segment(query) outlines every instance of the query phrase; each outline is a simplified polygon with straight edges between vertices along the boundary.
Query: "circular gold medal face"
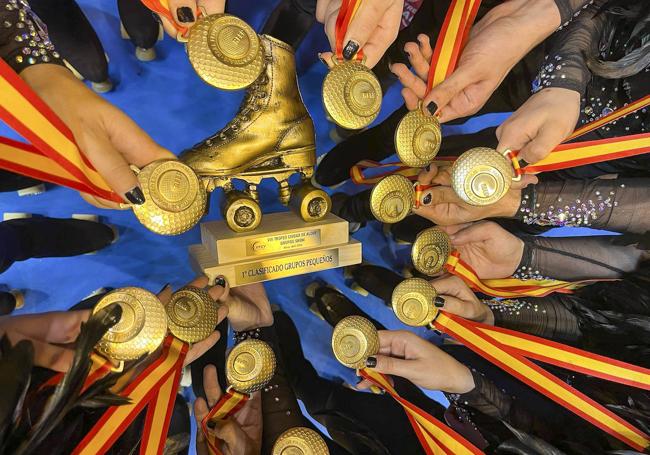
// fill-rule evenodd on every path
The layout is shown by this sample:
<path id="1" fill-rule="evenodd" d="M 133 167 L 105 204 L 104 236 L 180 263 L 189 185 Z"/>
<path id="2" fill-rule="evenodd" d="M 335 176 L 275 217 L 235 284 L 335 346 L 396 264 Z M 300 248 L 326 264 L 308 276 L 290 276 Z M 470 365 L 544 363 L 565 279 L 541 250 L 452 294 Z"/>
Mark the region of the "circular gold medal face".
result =
<path id="1" fill-rule="evenodd" d="M 369 125 L 377 116 L 381 107 L 382 93 L 380 84 L 373 72 L 359 61 L 337 63 L 325 77 L 322 95 L 326 112 L 337 125 L 347 129 L 360 129 Z"/>
<path id="2" fill-rule="evenodd" d="M 261 46 L 259 37 L 251 27 L 239 18 L 225 14 L 216 14 L 199 18 L 195 25 L 191 28 L 187 44 L 188 57 L 197 74 L 207 83 L 221 89 L 230 90 L 238 90 L 249 86 L 259 77 L 264 67 L 263 51 Z"/>
<path id="3" fill-rule="evenodd" d="M 433 276 L 442 271 L 451 252 L 451 245 L 449 237 L 444 231 L 434 227 L 426 229 L 419 234 L 413 244 L 411 252 L 411 256 L 414 267 L 420 272 L 428 276 Z"/>
<path id="4" fill-rule="evenodd" d="M 423 167 L 431 163 L 434 159 L 439 151 L 442 139 L 440 123 L 436 117 L 425 115 L 421 108 L 406 114 L 399 123 L 395 133 L 395 144 L 396 152 L 401 161 L 407 165 L 413 167 Z"/>
<path id="5" fill-rule="evenodd" d="M 206 211 L 207 194 L 197 176 L 191 168 L 177 160 L 160 160 L 148 165 L 137 175 L 145 197 L 145 203 L 140 205 L 133 205 L 132 208 L 136 216 L 143 225 L 152 231 L 164 235 L 176 235 L 187 231 L 197 224 Z"/>
<path id="6" fill-rule="evenodd" d="M 396 223 L 404 219 L 411 211 L 415 196 L 415 192 L 412 184 L 406 177 L 395 174 L 384 178 L 375 185 L 370 196 L 370 206 L 374 217 L 381 222 L 389 224 Z"/>
<path id="7" fill-rule="evenodd" d="M 328 447 L 322 437 L 315 431 L 309 428 L 303 427 L 295 427 L 286 431 L 279 436 L 274 445 L 272 451 L 272 455 L 329 455 Z"/>
<path id="8" fill-rule="evenodd" d="M 226 372 L 228 383 L 236 390 L 242 393 L 252 393 L 261 389 L 267 384 L 275 373 L 276 359 L 273 351 L 269 345 L 263 341 L 252 339 L 248 339 L 243 341 L 235 346 L 230 353 L 226 361 Z"/>
<path id="9" fill-rule="evenodd" d="M 392 306 L 395 313 L 399 320 L 410 326 L 426 326 L 434 320 L 438 312 L 434 304 L 435 299 L 437 295 L 436 291 L 430 283 L 423 279 L 419 278 L 412 278 L 403 281 L 393 290 L 392 299 Z"/>
<path id="10" fill-rule="evenodd" d="M 143 355 L 154 351 L 160 346 L 167 332 L 167 317 L 162 304 L 156 296 L 150 292 L 136 287 L 127 287 L 113 291 L 102 297 L 93 310 L 94 313 L 114 303 L 119 304 L 122 310 L 122 315 L 119 322 L 108 330 L 108 331 L 97 344 L 96 349 L 105 356 L 116 361 L 137 359 Z"/>
<path id="11" fill-rule="evenodd" d="M 202 340 L 206 338 L 214 331 L 218 321 L 218 303 L 213 300 L 205 290 L 191 286 L 187 286 L 175 292 L 165 307 L 167 313 L 169 330 L 174 336 L 183 341 L 189 343 L 194 343 Z"/>
<path id="12" fill-rule="evenodd" d="M 350 316 L 343 319 L 335 326 L 332 338 L 332 349 L 337 360 L 342 364 L 348 367 L 357 369 L 365 367 L 365 362 L 368 357 L 377 354 L 379 347 L 379 341 L 377 331 L 374 325 L 365 318 L 358 316 Z"/>
<path id="13" fill-rule="evenodd" d="M 477 147 L 464 152 L 454 163 L 451 170 L 452 187 L 459 197 L 469 204 L 480 206 L 493 204 L 502 198 L 510 188 L 511 182 L 514 177 L 514 170 L 509 160 L 503 155 L 491 148 Z"/>

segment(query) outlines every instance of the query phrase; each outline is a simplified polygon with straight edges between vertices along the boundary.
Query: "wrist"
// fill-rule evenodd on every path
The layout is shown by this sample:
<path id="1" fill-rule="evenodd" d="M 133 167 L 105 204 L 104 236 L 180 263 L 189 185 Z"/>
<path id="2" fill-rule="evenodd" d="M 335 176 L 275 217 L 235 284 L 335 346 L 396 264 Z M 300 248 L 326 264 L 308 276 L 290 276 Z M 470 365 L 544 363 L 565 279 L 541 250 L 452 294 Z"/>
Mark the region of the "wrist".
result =
<path id="1" fill-rule="evenodd" d="M 461 363 L 457 362 L 459 368 L 456 374 L 452 376 L 454 378 L 454 382 L 448 386 L 444 392 L 450 393 L 461 394 L 467 393 L 471 391 L 476 387 L 473 376 L 470 369 Z"/>

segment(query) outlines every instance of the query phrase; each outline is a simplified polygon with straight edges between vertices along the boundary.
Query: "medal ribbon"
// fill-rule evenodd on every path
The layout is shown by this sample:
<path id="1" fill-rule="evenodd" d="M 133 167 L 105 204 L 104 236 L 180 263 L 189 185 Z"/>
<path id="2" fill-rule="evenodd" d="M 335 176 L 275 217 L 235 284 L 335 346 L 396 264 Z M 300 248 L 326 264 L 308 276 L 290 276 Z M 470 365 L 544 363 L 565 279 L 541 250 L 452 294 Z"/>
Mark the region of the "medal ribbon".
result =
<path id="1" fill-rule="evenodd" d="M 141 0 L 142 4 L 153 12 L 161 15 L 166 18 L 169 22 L 176 30 L 178 34 L 177 36 L 186 37 L 189 31 L 189 27 L 184 27 L 177 24 L 170 10 L 168 0 Z M 195 12 L 195 18 L 198 19 L 202 14 L 201 10 L 197 8 Z"/>
<path id="2" fill-rule="evenodd" d="M 122 198 L 113 191 L 80 151 L 70 130 L 63 122 L 23 80 L 5 62 L 0 60 L 0 119 L 32 144 L 25 144 L 6 138 L 0 138 L 0 168 L 38 179 L 65 186 L 102 198 L 116 202 L 123 202 Z"/>
<path id="3" fill-rule="evenodd" d="M 343 49 L 345 36 L 350 22 L 361 4 L 362 0 L 342 0 L 335 24 L 335 38 L 336 56 L 339 60 L 343 60 Z M 363 50 L 359 49 L 355 57 L 359 61 L 363 61 Z"/>
<path id="4" fill-rule="evenodd" d="M 358 374 L 389 394 L 403 407 L 424 449 L 427 454 L 442 455 L 481 454 L 484 453 L 455 431 L 418 407 L 401 397 L 390 383 L 386 376 L 371 369 L 359 369 Z"/>
<path id="5" fill-rule="evenodd" d="M 446 271 L 460 278 L 473 289 L 487 295 L 503 298 L 527 297 L 542 297 L 555 292 L 564 293 L 572 293 L 574 290 L 594 282 L 604 280 L 586 280 L 571 282 L 549 279 L 541 280 L 510 278 L 481 280 L 471 266 L 462 260 L 459 252 L 453 251 L 449 256 L 444 267 Z"/>
<path id="6" fill-rule="evenodd" d="M 650 446 L 650 437 L 614 413 L 535 364 L 517 352 L 503 345 L 477 328 L 474 324 L 457 316 L 441 311 L 432 323 L 433 327 L 448 334 L 467 347 L 526 384 L 587 421 L 633 448 L 642 452 Z"/>
<path id="7" fill-rule="evenodd" d="M 113 363 L 109 360 L 93 352 L 91 356 L 92 365 L 88 375 L 80 392 L 84 392 L 91 384 L 105 376 L 113 370 Z M 46 388 L 56 386 L 60 383 L 64 376 L 64 373 L 57 373 L 39 387 L 39 391 L 43 390 Z"/>
<path id="8" fill-rule="evenodd" d="M 73 455 L 89 455 L 107 452 L 119 438 L 142 410 L 146 405 L 148 408 L 143 437 L 140 446 L 140 454 L 162 454 L 178 388 L 183 364 L 189 345 L 173 337 L 167 337 L 164 342 L 162 354 L 122 391 L 121 395 L 130 398 L 131 404 L 109 407 L 102 416 L 74 450 Z"/>
<path id="9" fill-rule="evenodd" d="M 363 160 L 354 165 L 350 170 L 350 177 L 353 182 L 358 185 L 364 184 L 369 185 L 375 184 L 385 177 L 394 174 L 402 175 L 413 181 L 417 180 L 420 169 L 407 166 L 400 162 L 381 163 L 370 160 Z M 453 163 L 456 157 L 438 157 L 431 164 L 438 166 L 447 166 Z M 371 177 L 366 177 L 363 172 L 367 169 L 383 169 L 385 168 L 397 168 L 377 174 Z"/>
<path id="10" fill-rule="evenodd" d="M 218 420 L 224 420 L 236 414 L 245 404 L 249 400 L 250 396 L 246 394 L 236 391 L 231 386 L 205 417 L 200 424 L 208 445 L 210 455 L 221 455 L 220 442 L 209 428 L 208 422 Z"/>

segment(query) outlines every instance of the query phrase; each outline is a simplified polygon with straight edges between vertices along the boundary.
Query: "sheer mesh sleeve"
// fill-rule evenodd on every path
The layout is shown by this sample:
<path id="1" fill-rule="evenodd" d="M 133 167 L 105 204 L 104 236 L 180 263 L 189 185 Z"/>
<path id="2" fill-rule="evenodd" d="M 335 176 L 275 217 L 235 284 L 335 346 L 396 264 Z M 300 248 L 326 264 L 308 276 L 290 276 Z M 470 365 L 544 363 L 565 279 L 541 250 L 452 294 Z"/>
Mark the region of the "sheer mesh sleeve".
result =
<path id="1" fill-rule="evenodd" d="M 62 60 L 49 39 L 46 28 L 40 20 L 31 10 L 28 4 L 23 0 L 0 0 L 0 58 L 7 62 L 17 73 L 34 64 L 51 63 L 63 65 Z"/>
<path id="2" fill-rule="evenodd" d="M 581 9 L 582 9 L 592 1 L 590 0 L 555 0 L 555 3 L 560 13 L 561 19 L 561 23 L 566 23 L 570 21 L 575 14 L 579 13 Z"/>
<path id="3" fill-rule="evenodd" d="M 563 296 L 554 294 L 546 297 L 510 300 L 489 300 L 484 302 L 490 307 L 494 316 L 495 326 L 518 331 L 562 342 L 573 342 L 579 340 L 581 333 L 578 319 L 568 306 L 563 303 Z"/>
<path id="4" fill-rule="evenodd" d="M 562 26 L 547 40 L 547 54 L 534 85 L 534 91 L 549 87 L 555 87 L 564 88 L 576 91 L 584 96 L 591 74 L 586 63 L 586 56 L 595 54 L 598 49 L 599 38 L 605 19 L 604 15 L 596 15 L 605 0 L 596 0 L 583 6 L 580 10 L 573 13 L 574 18 L 568 22 L 564 21 Z M 578 6 L 576 1 L 566 1 L 564 6 Z M 563 15 L 572 9 L 565 8 L 560 10 Z"/>
<path id="5" fill-rule="evenodd" d="M 524 279 L 542 279 L 549 278 L 570 281 L 575 281 L 587 279 L 613 279 L 620 278 L 626 273 L 632 272 L 637 269 L 642 262 L 648 259 L 648 252 L 638 248 L 634 245 L 618 245 L 619 236 L 587 236 L 565 237 L 541 237 L 527 236 L 521 238 L 524 242 L 524 250 L 521 261 L 513 277 Z"/>
<path id="6" fill-rule="evenodd" d="M 552 226 L 583 226 L 623 233 L 642 234 L 650 229 L 650 179 L 639 178 L 631 179 L 607 179 L 551 181 L 541 182 L 536 185 L 529 185 L 522 193 L 521 204 L 516 217 L 528 224 Z"/>

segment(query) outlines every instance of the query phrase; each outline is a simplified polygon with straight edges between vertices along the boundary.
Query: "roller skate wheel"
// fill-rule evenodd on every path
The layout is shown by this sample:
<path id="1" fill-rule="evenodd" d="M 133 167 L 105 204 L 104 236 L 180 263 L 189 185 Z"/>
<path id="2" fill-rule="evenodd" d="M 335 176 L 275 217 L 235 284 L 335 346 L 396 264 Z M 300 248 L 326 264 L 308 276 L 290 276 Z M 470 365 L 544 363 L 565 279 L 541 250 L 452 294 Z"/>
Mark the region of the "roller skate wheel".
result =
<path id="1" fill-rule="evenodd" d="M 85 79 L 81 73 L 74 68 L 67 60 L 63 59 L 63 61 L 65 65 L 73 74 L 76 78 L 82 81 Z"/>
<path id="2" fill-rule="evenodd" d="M 316 291 L 322 284 L 317 281 L 315 281 L 311 283 L 306 287 L 304 292 L 307 297 L 314 298 L 315 296 Z"/>
<path id="3" fill-rule="evenodd" d="M 122 22 L 120 20 L 120 32 L 121 38 L 126 40 L 130 39 L 130 37 L 124 26 Z"/>
<path id="4" fill-rule="evenodd" d="M 46 190 L 45 184 L 40 184 L 27 188 L 22 189 L 17 191 L 18 196 L 33 196 L 41 194 L 45 192 Z"/>
<path id="5" fill-rule="evenodd" d="M 113 83 L 109 80 L 111 79 L 108 79 L 102 82 L 91 82 L 91 86 L 93 90 L 97 93 L 105 93 L 110 92 L 113 88 Z"/>
<path id="6" fill-rule="evenodd" d="M 321 312 L 320 312 L 316 303 L 312 303 L 309 307 L 309 311 L 317 317 L 322 320 L 325 321 L 325 319 Z"/>
<path id="7" fill-rule="evenodd" d="M 15 309 L 20 309 L 24 307 L 24 302 L 25 300 L 24 295 L 21 291 L 15 290 L 11 290 L 10 293 L 14 296 L 15 300 Z"/>
<path id="8" fill-rule="evenodd" d="M 33 216 L 32 215 L 28 213 L 14 212 L 5 212 L 3 215 L 3 221 L 7 221 L 15 219 L 25 219 L 30 218 Z"/>
<path id="9" fill-rule="evenodd" d="M 322 219 L 328 214 L 331 209 L 332 203 L 330 197 L 325 191 L 316 188 L 309 184 L 303 184 L 292 192 L 290 204 L 294 210 L 298 213 L 303 220 L 307 222 L 314 222 Z"/>
<path id="10" fill-rule="evenodd" d="M 155 60 L 156 56 L 156 51 L 154 47 L 146 49 L 140 47 L 136 47 L 135 51 L 135 55 L 138 60 L 144 62 L 152 61 Z"/>
<path id="11" fill-rule="evenodd" d="M 98 215 L 94 214 L 72 214 L 71 217 L 73 219 L 89 221 L 95 222 L 99 222 L 99 218 Z"/>
<path id="12" fill-rule="evenodd" d="M 358 284 L 359 283 L 353 282 L 352 282 L 349 287 L 354 292 L 362 296 L 367 297 L 369 296 L 369 292 Z"/>
<path id="13" fill-rule="evenodd" d="M 251 198 L 244 196 L 236 197 L 229 201 L 226 208 L 224 217 L 229 228 L 236 232 L 244 232 L 251 231 L 257 228 L 261 222 L 262 214 L 259 204 Z"/>
<path id="14" fill-rule="evenodd" d="M 164 30 L 162 24 L 159 24 L 159 29 L 158 34 L 157 41 L 162 41 L 164 38 Z"/>

